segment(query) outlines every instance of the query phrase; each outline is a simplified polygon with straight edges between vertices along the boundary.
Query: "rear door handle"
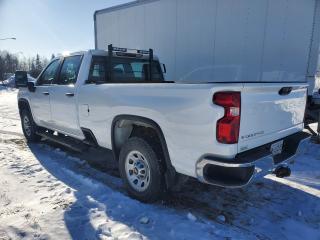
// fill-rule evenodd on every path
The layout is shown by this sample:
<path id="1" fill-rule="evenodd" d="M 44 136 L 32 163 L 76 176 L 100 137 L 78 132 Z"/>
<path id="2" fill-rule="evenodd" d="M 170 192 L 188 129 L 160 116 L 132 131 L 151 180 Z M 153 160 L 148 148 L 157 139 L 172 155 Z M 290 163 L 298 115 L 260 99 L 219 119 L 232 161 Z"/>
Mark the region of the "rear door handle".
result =
<path id="1" fill-rule="evenodd" d="M 42 92 L 42 94 L 47 96 L 50 95 L 49 92 Z"/>
<path id="2" fill-rule="evenodd" d="M 286 95 L 288 95 L 292 92 L 293 88 L 291 87 L 283 87 L 281 90 L 280 88 L 279 95 L 285 96 Z"/>
<path id="3" fill-rule="evenodd" d="M 66 93 L 65 95 L 68 97 L 74 97 L 74 93 Z"/>

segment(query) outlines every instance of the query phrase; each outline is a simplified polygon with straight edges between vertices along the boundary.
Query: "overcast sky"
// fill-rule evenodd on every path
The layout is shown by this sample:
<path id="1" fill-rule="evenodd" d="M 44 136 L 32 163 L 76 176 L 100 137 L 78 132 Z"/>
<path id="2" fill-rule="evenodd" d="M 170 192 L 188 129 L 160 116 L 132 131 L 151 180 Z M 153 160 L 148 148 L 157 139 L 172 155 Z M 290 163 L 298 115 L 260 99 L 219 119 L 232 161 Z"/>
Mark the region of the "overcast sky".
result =
<path id="1" fill-rule="evenodd" d="M 94 36 L 93 17 L 94 11 L 123 3 L 130 0 L 0 0 L 0 38 L 11 37 L 16 37 L 17 41 L 0 41 L 0 50 L 8 50 L 13 53 L 18 53 L 27 57 L 32 56 L 38 53 L 43 56 L 50 57 L 52 53 L 56 54 L 65 51 L 76 51 L 94 48 Z"/>

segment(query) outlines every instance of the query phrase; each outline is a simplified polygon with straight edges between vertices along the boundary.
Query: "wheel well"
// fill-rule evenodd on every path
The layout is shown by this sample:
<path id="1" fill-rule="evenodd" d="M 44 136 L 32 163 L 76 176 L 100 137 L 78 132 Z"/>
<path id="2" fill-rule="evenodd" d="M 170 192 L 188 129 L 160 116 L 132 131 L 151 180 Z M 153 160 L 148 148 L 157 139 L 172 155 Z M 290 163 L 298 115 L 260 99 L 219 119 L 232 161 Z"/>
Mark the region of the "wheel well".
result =
<path id="1" fill-rule="evenodd" d="M 123 115 L 115 118 L 112 125 L 112 146 L 115 160 L 118 160 L 121 148 L 126 141 L 131 137 L 140 137 L 146 140 L 150 144 L 156 152 L 160 159 L 162 163 L 163 169 L 164 174 L 165 172 L 166 182 L 168 187 L 174 183 L 176 175 L 176 172 L 173 166 L 172 166 L 166 142 L 162 131 L 158 124 L 152 120 L 142 117 L 127 115 Z"/>
<path id="2" fill-rule="evenodd" d="M 150 140 L 152 140 L 158 143 L 160 143 L 160 139 L 154 127 L 148 123 L 137 120 L 129 119 L 119 119 L 113 123 L 112 140 L 113 151 L 114 151 L 116 155 L 116 159 L 118 159 L 121 148 L 126 141 L 133 136 L 140 137 L 151 142 Z"/>

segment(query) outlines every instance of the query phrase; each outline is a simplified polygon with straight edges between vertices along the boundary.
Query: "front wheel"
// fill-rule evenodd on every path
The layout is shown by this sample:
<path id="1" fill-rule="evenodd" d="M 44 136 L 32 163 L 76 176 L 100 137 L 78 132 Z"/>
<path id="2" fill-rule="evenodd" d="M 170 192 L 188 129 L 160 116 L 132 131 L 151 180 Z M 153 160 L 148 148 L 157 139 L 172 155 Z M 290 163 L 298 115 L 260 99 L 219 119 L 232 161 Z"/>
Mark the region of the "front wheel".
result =
<path id="1" fill-rule="evenodd" d="M 161 163 L 152 147 L 144 140 L 140 138 L 135 137 L 131 138 L 125 143 L 120 152 L 119 165 L 120 174 L 129 193 L 132 197 L 137 199 L 143 202 L 154 202 L 162 198 L 165 189 L 164 178 L 161 169 Z"/>
<path id="2" fill-rule="evenodd" d="M 21 120 L 22 128 L 24 135 L 28 142 L 35 142 L 40 141 L 41 137 L 36 133 L 37 129 L 37 127 L 33 120 L 33 119 L 30 112 L 27 110 L 22 110 L 21 115 Z"/>

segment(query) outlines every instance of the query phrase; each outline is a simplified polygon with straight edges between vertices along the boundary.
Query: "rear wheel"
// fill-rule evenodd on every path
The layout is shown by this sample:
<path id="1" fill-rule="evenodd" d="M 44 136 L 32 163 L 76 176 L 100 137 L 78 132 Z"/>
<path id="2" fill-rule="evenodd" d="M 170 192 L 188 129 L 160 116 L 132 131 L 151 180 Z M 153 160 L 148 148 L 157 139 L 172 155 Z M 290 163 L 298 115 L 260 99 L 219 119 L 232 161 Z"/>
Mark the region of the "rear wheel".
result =
<path id="1" fill-rule="evenodd" d="M 129 193 L 133 197 L 141 201 L 146 202 L 154 202 L 162 198 L 165 188 L 164 179 L 163 175 L 161 171 L 161 163 L 152 147 L 144 140 L 140 138 L 134 137 L 131 138 L 125 143 L 120 152 L 119 166 L 120 174 Z"/>
<path id="2" fill-rule="evenodd" d="M 24 135 L 28 142 L 35 142 L 40 141 L 41 137 L 36 133 L 37 129 L 37 127 L 32 118 L 30 111 L 29 111 L 25 109 L 21 111 L 21 120 L 22 128 Z"/>

